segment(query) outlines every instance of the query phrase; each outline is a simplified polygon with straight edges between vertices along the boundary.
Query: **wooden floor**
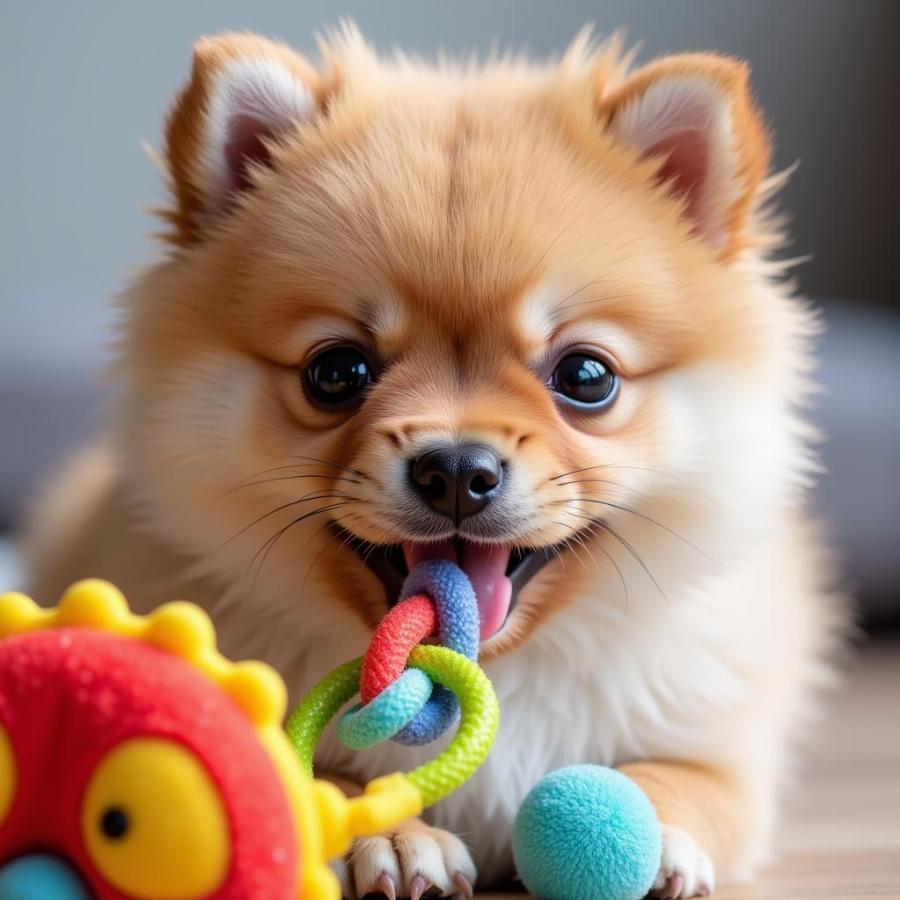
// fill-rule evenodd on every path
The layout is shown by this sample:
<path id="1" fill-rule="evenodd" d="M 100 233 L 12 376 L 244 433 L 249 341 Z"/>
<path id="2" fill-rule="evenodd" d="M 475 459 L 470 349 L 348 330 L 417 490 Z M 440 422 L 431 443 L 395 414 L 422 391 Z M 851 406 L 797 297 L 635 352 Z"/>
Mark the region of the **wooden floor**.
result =
<path id="1" fill-rule="evenodd" d="M 753 882 L 718 888 L 715 900 L 881 900 L 900 897 L 900 642 L 884 642 L 867 646 L 850 666 L 846 682 L 832 701 L 826 722 L 819 729 L 817 742 L 806 762 L 800 781 L 787 799 L 787 813 L 778 851 L 780 857 Z M 484 900 L 524 900 L 524 894 L 483 894 Z"/>

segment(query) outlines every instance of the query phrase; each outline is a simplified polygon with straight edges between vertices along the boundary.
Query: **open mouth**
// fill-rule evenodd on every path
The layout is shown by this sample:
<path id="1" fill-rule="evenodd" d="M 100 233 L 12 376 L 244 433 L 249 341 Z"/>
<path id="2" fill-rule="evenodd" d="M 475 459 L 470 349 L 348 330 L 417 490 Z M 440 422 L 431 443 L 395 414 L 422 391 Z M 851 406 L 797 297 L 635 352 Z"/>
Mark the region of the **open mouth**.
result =
<path id="1" fill-rule="evenodd" d="M 390 604 L 397 602 L 406 574 L 420 562 L 427 559 L 447 559 L 457 563 L 469 577 L 476 595 L 481 621 L 481 640 L 487 640 L 501 630 L 515 607 L 519 592 L 544 565 L 558 552 L 556 547 L 526 548 L 503 544 L 482 544 L 459 538 L 428 543 L 410 543 L 386 545 L 371 544 L 341 530 L 340 535 L 355 551 L 368 568 L 382 580 Z"/>

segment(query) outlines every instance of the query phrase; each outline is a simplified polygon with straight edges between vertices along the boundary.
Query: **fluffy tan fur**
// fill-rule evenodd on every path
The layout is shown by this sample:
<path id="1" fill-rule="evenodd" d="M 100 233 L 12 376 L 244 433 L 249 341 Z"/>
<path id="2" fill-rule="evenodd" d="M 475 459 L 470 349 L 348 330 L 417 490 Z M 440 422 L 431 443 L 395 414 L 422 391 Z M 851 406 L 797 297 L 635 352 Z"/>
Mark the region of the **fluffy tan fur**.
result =
<path id="1" fill-rule="evenodd" d="M 371 543 L 411 540 L 396 512 L 406 459 L 434 439 L 463 438 L 493 445 L 510 464 L 512 499 L 507 540 L 538 547 L 570 540 L 572 545 L 525 588 L 508 624 L 483 650 L 503 703 L 504 721 L 492 760 L 468 787 L 434 811 L 432 829 L 412 825 L 392 841 L 364 843 L 345 872 L 348 893 L 366 893 L 385 872 L 408 893 L 417 874 L 447 893 L 474 875 L 468 853 L 448 832 L 463 833 L 486 880 L 510 874 L 509 832 L 517 804 L 541 774 L 570 762 L 624 763 L 655 801 L 667 831 L 657 892 L 687 897 L 749 870 L 769 852 L 777 791 L 842 617 L 826 593 L 817 537 L 797 509 L 812 466 L 799 407 L 808 391 L 810 314 L 772 274 L 764 252 L 776 239 L 760 206 L 769 152 L 741 63 L 714 56 L 680 56 L 628 75 L 615 46 L 596 49 L 580 38 L 558 64 L 534 65 L 514 58 L 477 66 L 431 65 L 401 57 L 381 61 L 351 28 L 325 43 L 319 70 L 283 46 L 245 35 L 225 35 L 197 45 L 193 73 L 169 120 L 167 152 L 173 191 L 173 251 L 129 289 L 116 374 L 121 389 L 106 439 L 73 463 L 36 511 L 30 547 L 35 594 L 52 603 L 66 584 L 87 574 L 114 579 L 141 609 L 178 596 L 204 604 L 213 614 L 226 653 L 265 658 L 283 673 L 295 698 L 334 664 L 360 652 L 387 602 L 379 582 L 326 526 L 330 520 Z M 616 138 L 616 111 L 674 72 L 710 85 L 733 136 L 725 241 L 717 249 L 699 236 L 682 200 L 658 175 L 662 161 Z M 313 101 L 312 114 L 270 139 L 265 158 L 248 173 L 252 184 L 224 202 L 203 189 L 212 94 L 231 61 L 246 59 L 277 64 Z M 336 415 L 309 404 L 298 375 L 318 348 L 337 339 L 358 341 L 382 362 L 381 377 L 362 406 Z M 569 345 L 597 347 L 623 377 L 619 402 L 604 414 L 588 415 L 561 407 L 546 386 L 547 366 Z M 359 758 L 329 743 L 322 764 L 358 780 L 415 763 L 422 754 L 390 747 Z"/>

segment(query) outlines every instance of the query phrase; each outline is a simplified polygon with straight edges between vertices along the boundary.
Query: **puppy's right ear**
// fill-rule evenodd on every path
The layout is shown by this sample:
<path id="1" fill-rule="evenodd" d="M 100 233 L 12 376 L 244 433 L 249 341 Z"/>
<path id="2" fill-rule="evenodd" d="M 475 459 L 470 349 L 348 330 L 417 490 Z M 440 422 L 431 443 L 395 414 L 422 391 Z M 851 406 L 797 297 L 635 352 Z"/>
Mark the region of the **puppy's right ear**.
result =
<path id="1" fill-rule="evenodd" d="M 250 34 L 227 34 L 199 41 L 194 47 L 191 77 L 178 96 L 168 118 L 165 137 L 165 154 L 174 193 L 175 209 L 166 214 L 176 229 L 174 240 L 185 245 L 201 238 L 204 228 L 222 214 L 240 192 L 254 188 L 253 167 L 270 165 L 270 146 L 316 114 L 322 87 L 314 67 L 287 46 Z"/>

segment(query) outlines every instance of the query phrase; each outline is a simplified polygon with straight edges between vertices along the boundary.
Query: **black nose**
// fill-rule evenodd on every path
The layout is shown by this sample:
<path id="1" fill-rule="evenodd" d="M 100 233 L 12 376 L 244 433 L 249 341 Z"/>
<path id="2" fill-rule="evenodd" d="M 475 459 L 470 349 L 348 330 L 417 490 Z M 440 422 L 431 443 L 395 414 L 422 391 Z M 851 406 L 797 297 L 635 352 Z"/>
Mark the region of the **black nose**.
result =
<path id="1" fill-rule="evenodd" d="M 502 480 L 502 463 L 498 455 L 489 448 L 477 445 L 456 445 L 427 450 L 411 462 L 410 474 L 411 481 L 417 491 L 434 510 L 453 519 L 456 523 L 484 508 L 496 495 Z"/>

